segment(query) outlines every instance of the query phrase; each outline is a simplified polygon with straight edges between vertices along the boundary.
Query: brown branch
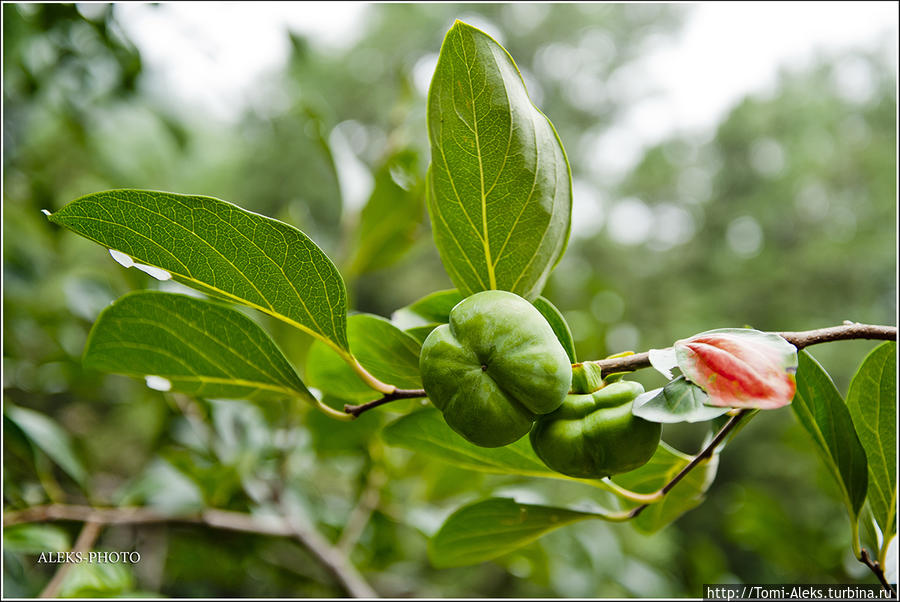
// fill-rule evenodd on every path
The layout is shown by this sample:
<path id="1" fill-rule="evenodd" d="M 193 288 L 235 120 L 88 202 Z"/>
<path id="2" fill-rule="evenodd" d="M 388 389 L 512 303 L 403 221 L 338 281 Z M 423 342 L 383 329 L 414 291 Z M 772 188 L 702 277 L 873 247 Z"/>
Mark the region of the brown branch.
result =
<path id="1" fill-rule="evenodd" d="M 408 399 L 426 397 L 427 395 L 424 389 L 399 389 L 395 388 L 393 392 L 384 394 L 381 398 L 373 401 L 358 405 L 345 405 L 343 410 L 347 413 L 357 417 L 364 412 L 389 402 L 401 399 Z"/>
<path id="2" fill-rule="evenodd" d="M 665 495 L 670 491 L 689 473 L 702 462 L 711 457 L 715 450 L 722 442 L 725 438 L 750 411 L 745 409 L 735 414 L 719 431 L 706 447 L 699 453 L 677 474 L 667 483 L 654 494 L 648 495 L 657 495 L 661 497 Z M 636 517 L 651 504 L 646 503 L 632 509 L 628 515 L 629 519 Z"/>
<path id="3" fill-rule="evenodd" d="M 898 594 L 894 588 L 886 579 L 883 569 L 877 561 L 874 561 L 869 557 L 867 549 L 863 548 L 859 557 L 858 560 L 867 566 L 876 576 L 884 589 L 888 592 L 890 596 L 896 598 Z"/>
<path id="4" fill-rule="evenodd" d="M 808 346 L 827 342 L 856 339 L 881 340 L 897 340 L 897 327 L 846 322 L 844 325 L 799 332 L 773 332 L 784 338 L 799 350 Z M 618 372 L 627 372 L 650 367 L 649 351 L 625 356 L 601 360 L 593 360 L 589 362 L 601 368 L 603 375 Z M 395 400 L 422 397 L 426 397 L 427 393 L 422 389 L 395 389 L 392 393 L 388 393 L 373 401 L 358 405 L 344 405 L 344 411 L 356 417 L 369 410 Z"/>
<path id="5" fill-rule="evenodd" d="M 799 332 L 778 332 L 770 333 L 780 335 L 799 350 L 809 346 L 827 342 L 856 339 L 883 340 L 897 340 L 897 328 L 892 326 L 870 325 L 855 323 L 845 323 L 844 325 Z M 651 366 L 648 352 L 590 362 L 600 367 L 604 374 L 637 370 Z"/>
<path id="6" fill-rule="evenodd" d="M 297 525 L 277 516 L 254 516 L 239 512 L 211 509 L 195 515 L 173 516 L 159 513 L 151 509 L 140 507 L 99 508 L 88 506 L 57 504 L 30 507 L 24 510 L 4 512 L 2 526 L 57 520 L 69 520 L 101 525 L 168 523 L 202 524 L 213 528 L 264 535 L 294 538 L 306 547 L 335 578 L 351 597 L 373 598 L 378 596 L 339 550 L 314 529 Z"/>
<path id="7" fill-rule="evenodd" d="M 103 525 L 98 522 L 88 521 L 84 525 L 72 549 L 72 553 L 75 555 L 83 554 L 92 548 L 102 529 Z M 66 562 L 61 564 L 59 568 L 51 579 L 39 595 L 40 598 L 56 598 L 62 585 L 74 564 Z"/>

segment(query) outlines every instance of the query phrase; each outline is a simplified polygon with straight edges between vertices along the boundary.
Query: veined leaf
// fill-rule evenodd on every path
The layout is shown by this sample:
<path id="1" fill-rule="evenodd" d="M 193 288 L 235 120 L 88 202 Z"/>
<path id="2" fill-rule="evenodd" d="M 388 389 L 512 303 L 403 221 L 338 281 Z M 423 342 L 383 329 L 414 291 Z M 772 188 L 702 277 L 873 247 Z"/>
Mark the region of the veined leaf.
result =
<path id="1" fill-rule="evenodd" d="M 307 389 L 271 338 L 253 321 L 239 312 L 218 303 L 177 294 L 148 291 L 140 291 L 125 295 L 104 310 L 95 322 L 86 344 L 83 361 L 86 366 L 94 369 L 148 378 L 148 384 L 157 388 L 201 396 L 233 399 L 269 397 L 273 395 L 299 396 L 313 404 L 322 407 Z"/>
<path id="2" fill-rule="evenodd" d="M 567 354 L 570 360 L 573 364 L 577 362 L 573 337 L 570 329 L 565 319 L 559 310 L 547 299 L 541 296 L 534 300 L 533 304 L 540 312 L 548 322 Z"/>
<path id="3" fill-rule="evenodd" d="M 864 360 L 851 382 L 847 398 L 847 404 L 852 421 L 868 462 L 868 499 L 874 516 L 882 530 L 886 542 L 896 530 L 897 486 L 896 463 L 896 342 L 887 342 L 876 347 Z"/>
<path id="4" fill-rule="evenodd" d="M 867 483 L 867 465 L 866 454 L 854 430 L 851 414 L 831 379 L 818 363 L 804 350 L 799 355 L 799 366 L 797 376 L 797 389 L 792 405 L 795 414 L 800 422 L 814 440 L 825 463 L 840 488 L 851 522 L 855 523 L 866 497 Z M 890 429 L 895 428 L 892 420 Z"/>
<path id="5" fill-rule="evenodd" d="M 4 410 L 4 415 L 22 431 L 29 441 L 44 453 L 61 468 L 78 484 L 84 486 L 88 476 L 86 470 L 76 454 L 69 434 L 53 420 L 43 414 L 27 408 L 6 404 Z"/>
<path id="6" fill-rule="evenodd" d="M 249 212 L 229 203 L 208 197 L 139 190 L 113 190 L 87 195 L 73 201 L 49 217 L 51 221 L 144 264 L 164 270 L 177 280 L 192 287 L 254 308 L 280 319 L 324 340 L 345 357 L 349 357 L 346 329 L 346 291 L 342 278 L 328 257 L 302 232 L 282 222 Z"/>
<path id="7" fill-rule="evenodd" d="M 587 512 L 547 506 L 521 504 L 507 498 L 492 498 L 460 508 L 449 517 L 429 542 L 428 554 L 433 566 L 443 568 L 471 565 L 493 559 L 508 553 L 533 541 L 552 530 L 581 520 L 609 518 L 605 514 L 598 512 Z"/>
<path id="8" fill-rule="evenodd" d="M 404 149 L 390 156 L 377 170 L 374 175 L 375 182 L 373 192 L 361 212 L 355 235 L 354 253 L 348 263 L 349 273 L 358 274 L 386 267 L 397 261 L 409 248 L 415 240 L 424 211 L 424 183 L 419 172 L 418 155 L 410 149 Z"/>
<path id="9" fill-rule="evenodd" d="M 452 282 L 466 295 L 489 289 L 508 290 L 533 301 L 540 293 L 549 274 L 565 251 L 570 228 L 572 195 L 570 169 L 563 147 L 550 121 L 531 103 L 521 76 L 512 58 L 496 41 L 478 29 L 457 20 L 445 37 L 428 95 L 427 122 L 433 160 L 428 174 L 427 200 L 437 248 Z"/>
<path id="10" fill-rule="evenodd" d="M 690 472 L 659 501 L 650 505 L 631 521 L 638 530 L 647 533 L 656 532 L 702 502 L 705 493 L 716 476 L 719 458 L 717 452 L 709 459 L 704 461 Z M 613 476 L 612 480 L 621 487 L 640 493 L 652 493 L 660 489 L 690 463 L 691 457 L 676 450 L 664 443 L 660 443 L 659 447 L 647 464 L 633 471 Z M 627 508 L 635 504 L 625 503 Z"/>

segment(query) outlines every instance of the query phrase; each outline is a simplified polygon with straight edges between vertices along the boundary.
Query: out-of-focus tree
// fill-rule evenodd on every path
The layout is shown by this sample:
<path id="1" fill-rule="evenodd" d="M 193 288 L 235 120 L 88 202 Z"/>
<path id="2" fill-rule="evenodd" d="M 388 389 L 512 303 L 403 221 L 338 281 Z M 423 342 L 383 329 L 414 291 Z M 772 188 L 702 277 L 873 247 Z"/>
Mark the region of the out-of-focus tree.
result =
<path id="1" fill-rule="evenodd" d="M 228 127 L 164 106 L 146 91 L 140 54 L 118 27 L 115 5 L 4 5 L 4 505 L 15 508 L 55 501 L 142 505 L 158 511 L 211 508 L 242 512 L 273 512 L 305 520 L 339 548 L 379 593 L 389 596 L 695 596 L 704 582 L 833 582 L 861 576 L 839 562 L 847 541 L 838 494 L 798 426 L 783 413 L 758 419 L 730 448 L 706 505 L 655 536 L 640 535 L 628 525 L 591 524 L 560 530 L 494 563 L 437 571 L 426 561 L 426 539 L 459 504 L 486 495 L 516 494 L 522 499 L 572 504 L 588 501 L 583 489 L 471 472 L 382 444 L 379 428 L 415 403 L 400 403 L 345 424 L 292 405 L 199 400 L 151 390 L 132 380 L 83 370 L 79 360 L 90 325 L 104 306 L 130 289 L 165 287 L 136 270 L 124 270 L 95 245 L 54 228 L 39 214 L 88 192 L 126 186 L 213 195 L 286 221 L 309 233 L 348 274 L 354 308 L 385 315 L 430 291 L 450 287 L 433 247 L 419 194 L 428 159 L 424 98 L 444 32 L 457 17 L 494 33 L 516 59 L 534 100 L 555 124 L 572 163 L 577 198 L 604 218 L 593 233 L 578 232 L 545 292 L 567 315 L 582 357 L 657 347 L 718 325 L 797 330 L 853 320 L 890 323 L 895 307 L 895 79 L 874 54 L 843 55 L 806 71 L 784 74 L 771 96 L 747 98 L 726 117 L 711 140 L 680 135 L 646 151 L 636 166 L 617 180 L 597 166 L 596 141 L 651 91 L 634 70 L 638 58 L 669 40 L 690 8 L 649 4 L 390 4 L 367 6 L 364 31 L 351 47 L 326 50 L 295 33 L 287 70 L 260 85 L 272 102 L 256 104 Z M 108 527 L 97 545 L 108 550 L 136 547 L 144 560 L 126 574 L 70 581 L 63 594 L 92 596 L 145 590 L 172 596 L 329 596 L 347 593 L 307 547 L 290 538 L 215 531 L 201 525 Z M 3 551 L 8 595 L 35 596 L 53 574 L 23 552 Z M 359 258 L 379 249 L 370 227 L 385 214 L 407 246 L 381 270 Z M 843 388 L 865 345 L 845 344 L 838 355 L 820 354 Z M 347 199 L 345 161 L 373 179 L 372 199 Z M 293 362 L 301 367 L 310 341 L 294 332 L 272 328 Z M 36 438 L 24 409 L 38 412 L 64 428 Z M 693 430 L 666 427 L 665 439 L 688 447 L 697 445 Z M 866 94 L 839 85 L 853 69 L 868 75 Z M 77 525 L 64 523 L 40 534 L 72 544 Z M 793 554 L 778 539 L 798 542 Z"/>

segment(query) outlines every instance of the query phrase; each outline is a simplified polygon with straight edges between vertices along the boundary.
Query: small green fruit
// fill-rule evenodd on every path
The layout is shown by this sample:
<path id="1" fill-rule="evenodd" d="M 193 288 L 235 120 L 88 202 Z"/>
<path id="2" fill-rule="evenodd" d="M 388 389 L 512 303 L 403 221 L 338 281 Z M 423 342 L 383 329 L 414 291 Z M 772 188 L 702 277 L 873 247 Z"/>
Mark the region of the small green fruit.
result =
<path id="1" fill-rule="evenodd" d="M 661 425 L 635 416 L 631 412 L 632 402 L 644 390 L 640 384 L 632 381 L 618 381 L 588 394 L 570 394 L 559 409 L 538 419 L 529 437 L 535 452 L 548 467 L 560 473 L 579 478 L 601 478 L 635 469 L 646 463 L 657 449 L 661 434 Z"/>
<path id="2" fill-rule="evenodd" d="M 435 328 L 425 340 L 420 357 L 420 371 L 425 391 L 432 402 L 443 414 L 446 421 L 455 431 L 474 444 L 485 447 L 503 446 L 518 440 L 530 430 L 536 416 L 554 411 L 561 405 L 571 386 L 572 372 L 568 356 L 546 320 L 530 302 L 510 292 L 492 290 L 481 292 L 466 298 L 451 310 L 448 324 Z"/>

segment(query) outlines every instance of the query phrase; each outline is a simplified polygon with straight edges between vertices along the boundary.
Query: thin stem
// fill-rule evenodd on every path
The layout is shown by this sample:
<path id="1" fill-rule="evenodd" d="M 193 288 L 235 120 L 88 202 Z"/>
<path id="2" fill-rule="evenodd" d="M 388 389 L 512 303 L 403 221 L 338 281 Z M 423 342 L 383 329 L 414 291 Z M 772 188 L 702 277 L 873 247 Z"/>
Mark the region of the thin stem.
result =
<path id="1" fill-rule="evenodd" d="M 344 412 L 355 417 L 357 417 L 364 412 L 395 400 L 427 397 L 427 393 L 422 389 L 394 389 L 392 392 L 384 394 L 381 398 L 373 401 L 358 405 L 344 405 Z"/>
<path id="2" fill-rule="evenodd" d="M 345 557 L 319 533 L 310 527 L 298 524 L 278 516 L 256 516 L 232 511 L 209 509 L 197 514 L 181 516 L 169 516 L 144 507 L 111 507 L 103 508 L 77 505 L 51 504 L 28 508 L 23 510 L 5 512 L 3 516 L 3 526 L 57 520 L 67 520 L 106 525 L 129 524 L 179 523 L 200 524 L 214 528 L 255 534 L 294 538 L 307 548 L 338 581 L 345 591 L 352 597 L 372 598 L 377 595 Z"/>
<path id="3" fill-rule="evenodd" d="M 659 497 L 657 499 L 661 498 L 674 488 L 683 478 L 702 462 L 712 456 L 715 450 L 722 442 L 725 438 L 750 411 L 741 409 L 738 413 L 731 417 L 729 421 L 724 425 L 706 447 L 698 454 L 674 477 L 654 494 Z M 629 513 L 629 518 L 635 518 L 645 509 L 652 504 L 646 503 L 632 509 Z"/>
<path id="4" fill-rule="evenodd" d="M 346 360 L 354 370 L 367 385 L 379 393 L 388 394 L 396 390 L 396 386 L 385 383 L 373 375 L 353 356 L 348 353 L 344 355 Z"/>
<path id="5" fill-rule="evenodd" d="M 863 548 L 859 557 L 858 560 L 870 568 L 870 569 L 878 579 L 882 586 L 891 596 L 896 598 L 897 592 L 891 584 L 887 582 L 882 566 L 876 561 L 874 561 L 870 558 L 867 550 Z"/>
<path id="6" fill-rule="evenodd" d="M 604 485 L 617 495 L 627 500 L 643 504 L 651 504 L 660 500 L 663 496 L 660 490 L 646 494 L 639 493 L 622 487 L 618 485 L 608 478 L 603 479 Z"/>

